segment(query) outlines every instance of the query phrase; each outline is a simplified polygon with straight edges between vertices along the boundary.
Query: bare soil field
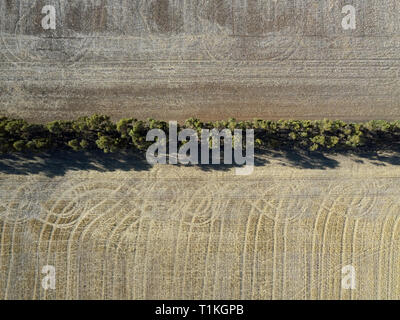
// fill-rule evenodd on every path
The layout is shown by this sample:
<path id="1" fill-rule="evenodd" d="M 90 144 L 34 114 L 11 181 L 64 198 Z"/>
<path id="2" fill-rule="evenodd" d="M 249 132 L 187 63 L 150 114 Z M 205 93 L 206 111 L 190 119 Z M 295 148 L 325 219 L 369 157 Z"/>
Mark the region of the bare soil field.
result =
<path id="1" fill-rule="evenodd" d="M 268 119 L 319 119 L 326 118 L 347 120 L 400 119 L 399 63 L 400 53 L 400 6 L 398 1 L 358 0 L 351 1 L 356 10 L 356 30 L 343 30 L 342 25 L 344 2 L 334 0 L 258 0 L 238 1 L 190 0 L 186 1 L 152 0 L 115 1 L 111 0 L 53 0 L 57 15 L 57 30 L 43 30 L 41 25 L 43 1 L 12 0 L 0 2 L 0 114 L 41 122 L 59 119 L 68 119 L 99 113 L 110 115 L 115 120 L 123 117 L 152 118 L 167 120 L 183 120 L 193 116 L 206 120 L 263 118 Z"/>
<path id="2" fill-rule="evenodd" d="M 399 221 L 400 160 L 395 154 L 367 158 L 338 156 L 320 159 L 293 159 L 289 157 L 267 156 L 256 167 L 253 176 L 236 177 L 232 168 L 161 166 L 146 168 L 138 164 L 134 170 L 121 158 L 119 166 L 101 161 L 84 171 L 67 164 L 63 171 L 60 164 L 52 163 L 57 169 L 43 163 L 47 160 L 36 158 L 20 163 L 15 159 L 1 161 L 0 172 L 0 299 L 389 299 L 399 299 L 399 258 L 400 252 Z M 53 265 L 56 271 L 56 289 L 43 290 L 41 283 L 45 275 L 41 273 L 44 265 Z M 354 290 L 342 288 L 342 267 L 352 265 L 356 271 L 356 286 Z"/>

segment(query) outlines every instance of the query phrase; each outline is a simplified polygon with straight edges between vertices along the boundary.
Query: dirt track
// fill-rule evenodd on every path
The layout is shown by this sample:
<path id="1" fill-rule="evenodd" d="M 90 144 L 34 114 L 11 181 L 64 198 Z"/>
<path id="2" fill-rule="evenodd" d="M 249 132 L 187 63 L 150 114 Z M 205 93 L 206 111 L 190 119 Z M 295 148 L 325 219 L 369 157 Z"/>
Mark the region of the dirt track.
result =
<path id="1" fill-rule="evenodd" d="M 96 170 L 67 172 L 64 176 L 48 177 L 42 174 L 21 175 L 1 174 L 0 180 L 1 192 L 0 299 L 91 299 L 95 298 L 120 299 L 366 299 L 399 298 L 399 212 L 400 168 L 389 163 L 398 163 L 398 158 L 367 159 L 339 157 L 320 163 L 321 169 L 295 168 L 289 160 L 267 158 L 267 164 L 256 167 L 254 175 L 244 178 L 235 177 L 232 170 L 223 171 L 215 170 L 203 171 L 198 168 L 159 166 L 150 170 L 102 172 Z M 56 269 L 56 290 L 45 290 L 40 286 L 44 276 L 41 272 L 43 265 L 53 265 Z M 342 268 L 350 264 L 356 268 L 356 290 L 341 289 Z"/>
<path id="2" fill-rule="evenodd" d="M 225 119 L 231 117 L 241 119 L 262 118 L 269 119 L 288 118 L 311 119 L 332 118 L 348 120 L 400 119 L 399 53 L 400 15 L 398 1 L 352 1 L 357 11 L 357 30 L 342 30 L 341 23 L 343 17 L 341 4 L 337 0 L 231 1 L 193 0 L 189 1 L 149 0 L 122 1 L 104 0 L 67 1 L 53 0 L 59 17 L 56 31 L 43 31 L 40 25 L 42 1 L 13 0 L 0 3 L 0 113 L 37 121 L 73 118 L 94 113 L 109 114 L 114 119 L 131 116 L 142 118 L 151 117 L 168 120 L 181 120 L 194 116 L 207 120 Z"/>

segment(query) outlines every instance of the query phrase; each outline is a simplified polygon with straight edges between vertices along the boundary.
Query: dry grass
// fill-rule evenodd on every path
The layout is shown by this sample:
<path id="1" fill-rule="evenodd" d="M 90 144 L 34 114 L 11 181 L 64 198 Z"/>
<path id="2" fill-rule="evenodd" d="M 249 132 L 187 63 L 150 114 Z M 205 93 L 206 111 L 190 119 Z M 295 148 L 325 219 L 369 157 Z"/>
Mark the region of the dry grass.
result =
<path id="1" fill-rule="evenodd" d="M 341 164 L 333 169 L 299 169 L 277 160 L 270 160 L 268 165 L 257 167 L 254 174 L 248 177 L 235 177 L 232 171 L 203 171 L 199 168 L 160 166 L 147 171 L 113 172 L 71 171 L 61 177 L 49 178 L 41 174 L 24 176 L 0 174 L 1 202 L 0 299 L 120 299 L 370 299 L 399 298 L 399 216 L 400 166 L 339 157 L 335 159 Z M 341 268 L 346 265 L 353 265 L 357 270 L 356 290 L 341 289 Z M 41 286 L 43 265 L 54 265 L 56 269 L 56 290 L 44 290 Z"/>

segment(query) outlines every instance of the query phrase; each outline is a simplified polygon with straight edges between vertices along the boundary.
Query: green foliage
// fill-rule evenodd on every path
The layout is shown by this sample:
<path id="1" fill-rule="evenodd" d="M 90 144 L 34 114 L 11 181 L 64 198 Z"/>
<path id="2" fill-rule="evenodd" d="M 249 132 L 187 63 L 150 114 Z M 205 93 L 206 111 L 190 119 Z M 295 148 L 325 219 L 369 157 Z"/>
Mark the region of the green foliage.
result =
<path id="1" fill-rule="evenodd" d="M 148 131 L 150 130 L 148 125 L 144 122 L 139 120 L 134 122 L 132 128 L 129 133 L 132 139 L 133 146 L 140 150 L 145 150 L 146 148 L 146 136 Z"/>
<path id="2" fill-rule="evenodd" d="M 17 141 L 13 143 L 13 147 L 16 151 L 20 152 L 24 151 L 26 147 L 26 143 L 24 141 L 20 140 Z"/>
<path id="3" fill-rule="evenodd" d="M 89 147 L 89 143 L 88 141 L 83 139 L 84 140 L 81 140 L 79 144 L 82 149 L 87 149 Z"/>
<path id="4" fill-rule="evenodd" d="M 81 148 L 79 140 L 75 139 L 72 140 L 68 142 L 68 146 L 70 146 L 74 151 L 78 151 L 82 149 Z"/>
<path id="5" fill-rule="evenodd" d="M 106 153 L 110 153 L 116 152 L 119 148 L 119 143 L 118 139 L 112 139 L 111 137 L 102 135 L 96 140 L 96 144 L 98 147 L 98 148 L 102 150 Z"/>
<path id="6" fill-rule="evenodd" d="M 127 119 L 122 119 L 117 122 L 117 130 L 120 134 L 122 138 L 126 138 L 129 136 L 129 132 L 131 131 L 133 127 L 133 123 L 137 121 L 136 119 L 130 118 L 125 118 Z"/>
<path id="7" fill-rule="evenodd" d="M 297 136 L 295 132 L 291 132 L 290 131 L 289 136 L 291 140 L 296 140 L 297 138 Z"/>
<path id="8" fill-rule="evenodd" d="M 199 134 L 202 129 L 228 129 L 232 132 L 236 129 L 254 129 L 255 135 L 255 147 L 266 149 L 285 149 L 326 152 L 392 150 L 399 150 L 400 134 L 400 121 L 389 122 L 381 120 L 376 120 L 363 123 L 347 123 L 342 121 L 325 119 L 320 121 L 300 120 L 284 120 L 274 121 L 258 119 L 251 121 L 238 121 L 231 119 L 212 122 L 203 122 L 195 118 L 191 118 L 178 127 L 178 131 L 187 128 L 196 130 Z M 112 122 L 108 116 L 100 115 L 94 115 L 89 117 L 82 117 L 72 121 L 55 121 L 45 124 L 32 124 L 20 119 L 12 119 L 0 116 L 0 152 L 5 153 L 30 151 L 39 152 L 55 149 L 90 150 L 101 150 L 105 152 L 117 152 L 121 150 L 130 149 L 144 152 L 152 142 L 146 142 L 146 135 L 150 129 L 162 129 L 168 136 L 169 126 L 167 122 L 153 119 L 139 120 L 133 118 L 121 119 L 116 123 Z"/>

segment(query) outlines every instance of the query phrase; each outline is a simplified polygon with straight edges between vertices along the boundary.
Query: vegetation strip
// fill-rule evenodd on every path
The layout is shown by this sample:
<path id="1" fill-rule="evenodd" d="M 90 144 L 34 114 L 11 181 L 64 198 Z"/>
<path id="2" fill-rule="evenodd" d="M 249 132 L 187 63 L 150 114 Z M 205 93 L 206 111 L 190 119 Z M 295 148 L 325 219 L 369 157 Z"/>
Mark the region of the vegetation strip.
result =
<path id="1" fill-rule="evenodd" d="M 292 149 L 296 150 L 330 152 L 356 152 L 385 150 L 386 151 L 398 151 L 400 138 L 400 120 L 390 122 L 382 120 L 375 120 L 363 123 L 349 123 L 338 120 L 320 120 L 316 121 L 304 120 L 285 120 L 273 121 L 256 119 L 252 121 L 238 121 L 231 119 L 225 121 L 203 122 L 198 119 L 190 118 L 179 126 L 179 130 L 188 128 L 197 130 L 199 132 L 203 129 L 233 130 L 238 129 L 253 129 L 255 136 L 255 148 L 261 150 L 267 150 Z M 33 124 L 21 119 L 13 119 L 5 117 L 0 117 L 0 151 L 4 153 L 25 152 L 42 152 L 60 149 L 72 149 L 76 151 L 99 149 L 107 153 L 130 149 L 144 152 L 152 143 L 146 141 L 146 135 L 150 129 L 160 129 L 168 133 L 169 126 L 168 122 L 151 119 L 144 121 L 131 118 L 127 119 L 122 119 L 116 123 L 112 122 L 108 116 L 102 115 L 95 115 L 88 117 L 84 117 L 69 121 L 55 121 L 45 124 Z"/>

